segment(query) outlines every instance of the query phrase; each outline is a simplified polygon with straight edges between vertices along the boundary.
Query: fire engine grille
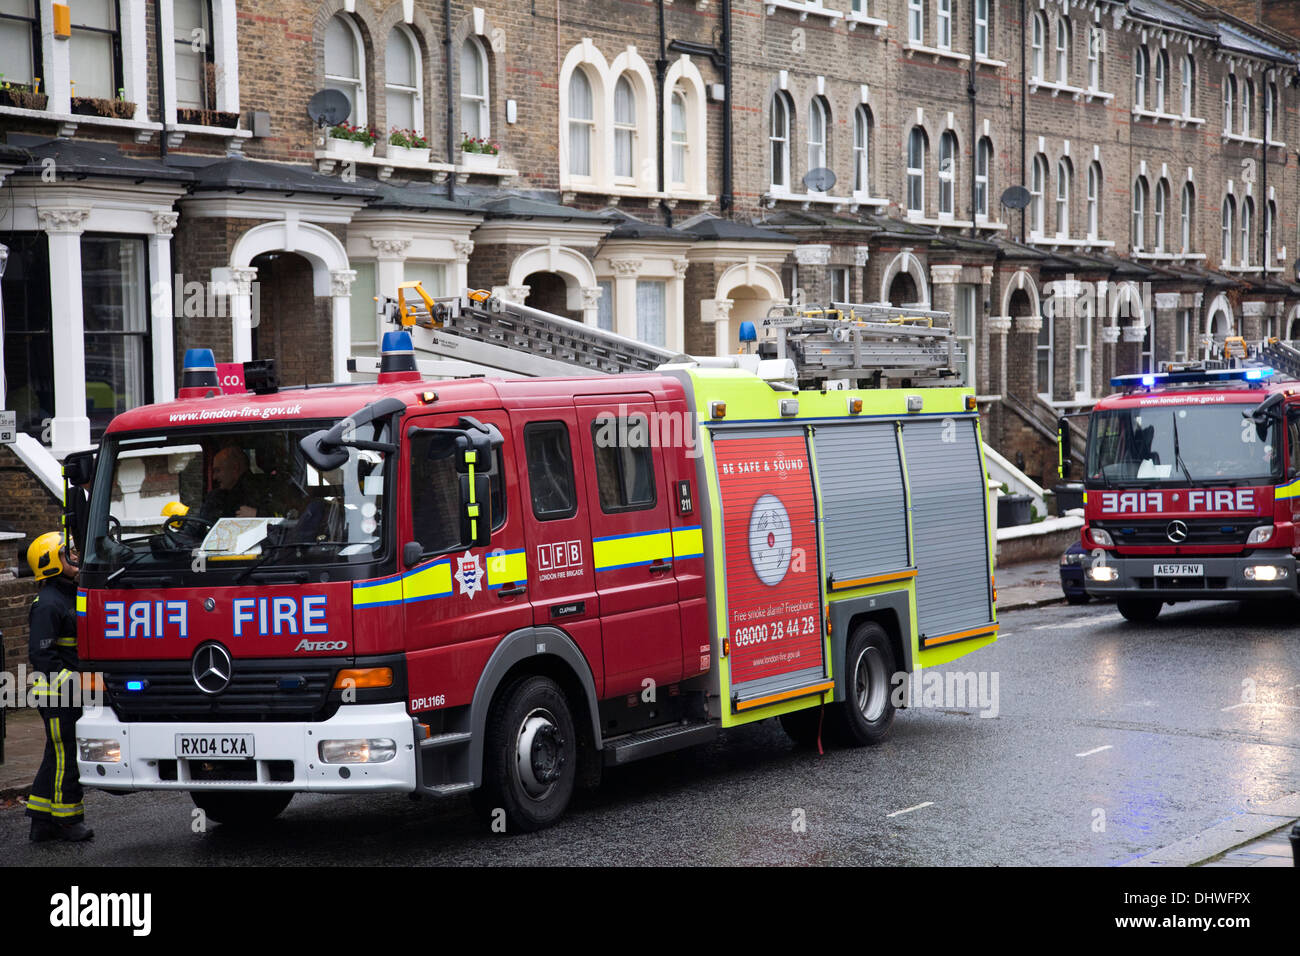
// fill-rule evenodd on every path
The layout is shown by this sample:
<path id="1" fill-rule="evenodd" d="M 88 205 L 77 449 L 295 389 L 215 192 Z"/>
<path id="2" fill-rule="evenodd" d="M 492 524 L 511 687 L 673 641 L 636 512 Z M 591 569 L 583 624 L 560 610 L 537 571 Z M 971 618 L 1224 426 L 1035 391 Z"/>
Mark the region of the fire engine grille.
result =
<path id="1" fill-rule="evenodd" d="M 1269 521 L 1257 518 L 1230 520 L 1208 518 L 1192 519 L 1180 519 L 1186 530 L 1186 538 L 1176 541 L 1169 536 L 1172 519 L 1160 519 L 1152 521 L 1136 521 L 1124 523 L 1112 521 L 1094 522 L 1094 526 L 1107 530 L 1111 535 L 1117 547 L 1132 546 L 1154 546 L 1239 545 L 1244 546 L 1250 531 Z"/>
<path id="2" fill-rule="evenodd" d="M 304 662 L 234 660 L 230 685 L 219 694 L 208 695 L 198 689 L 191 674 L 189 660 L 183 661 L 112 664 L 104 668 L 108 702 L 124 721 L 289 721 L 329 719 L 339 704 L 328 697 L 339 662 L 312 661 Z M 127 690 L 128 681 L 142 689 Z"/>

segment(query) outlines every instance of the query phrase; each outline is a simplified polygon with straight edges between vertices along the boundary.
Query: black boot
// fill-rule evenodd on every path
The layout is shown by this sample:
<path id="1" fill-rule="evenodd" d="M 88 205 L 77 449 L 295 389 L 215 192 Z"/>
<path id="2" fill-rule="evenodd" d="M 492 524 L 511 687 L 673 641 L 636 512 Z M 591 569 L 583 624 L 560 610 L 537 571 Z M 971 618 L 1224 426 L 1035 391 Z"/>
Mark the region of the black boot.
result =
<path id="1" fill-rule="evenodd" d="M 60 839 L 60 828 L 50 820 L 33 816 L 31 823 L 30 838 L 31 842 L 43 842 Z"/>
<path id="2" fill-rule="evenodd" d="M 94 831 L 82 821 L 77 821 L 72 823 L 57 826 L 58 838 L 67 842 L 79 842 L 90 840 L 94 835 Z"/>

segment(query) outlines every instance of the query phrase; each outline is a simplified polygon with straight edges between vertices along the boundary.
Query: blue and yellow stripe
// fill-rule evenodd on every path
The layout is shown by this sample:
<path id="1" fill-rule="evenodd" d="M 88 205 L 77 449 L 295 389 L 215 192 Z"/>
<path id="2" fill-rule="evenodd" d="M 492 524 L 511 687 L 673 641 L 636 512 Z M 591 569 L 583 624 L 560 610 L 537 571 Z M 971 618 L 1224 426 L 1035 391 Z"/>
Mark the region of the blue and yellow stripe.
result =
<path id="1" fill-rule="evenodd" d="M 87 612 L 88 591 L 84 590 L 78 590 L 75 601 L 75 608 L 77 616 L 85 616 Z"/>
<path id="2" fill-rule="evenodd" d="M 487 558 L 487 587 L 494 590 L 509 584 L 521 584 L 527 581 L 527 561 L 525 549 L 492 553 Z"/>
<path id="3" fill-rule="evenodd" d="M 354 582 L 352 589 L 353 609 L 367 609 L 406 603 L 412 603 L 450 596 L 454 594 L 452 559 L 445 557 L 416 567 L 406 572 L 368 581 Z M 523 548 L 480 556 L 486 562 L 486 582 L 488 589 L 498 589 L 510 584 L 521 584 L 527 581 L 528 572 L 526 552 Z"/>
<path id="4" fill-rule="evenodd" d="M 658 530 L 597 538 L 593 540 L 593 558 L 595 570 L 599 572 L 650 564 L 674 559 L 701 556 L 703 552 L 701 526 L 687 528 Z"/>
<path id="5" fill-rule="evenodd" d="M 1300 478 L 1286 484 L 1276 487 L 1274 491 L 1274 496 L 1275 500 L 1279 500 L 1300 497 Z"/>

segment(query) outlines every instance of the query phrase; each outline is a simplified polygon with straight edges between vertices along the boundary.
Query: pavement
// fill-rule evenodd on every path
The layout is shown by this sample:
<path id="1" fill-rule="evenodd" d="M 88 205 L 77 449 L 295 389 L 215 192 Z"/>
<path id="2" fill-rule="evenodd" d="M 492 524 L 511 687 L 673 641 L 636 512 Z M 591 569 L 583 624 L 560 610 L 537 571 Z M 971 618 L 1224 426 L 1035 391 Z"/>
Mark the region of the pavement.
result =
<path id="1" fill-rule="evenodd" d="M 1127 866 L 1202 866 L 1221 867 L 1260 866 L 1275 867 L 1292 866 L 1292 849 L 1288 836 L 1292 823 L 1300 823 L 1300 794 L 1291 794 L 1267 804 L 1260 804 L 1173 844 L 1129 861 Z M 43 725 L 35 710 L 9 710 L 5 742 L 5 762 L 0 765 L 0 808 L 23 804 L 42 757 L 45 742 Z M 1064 603 L 1056 558 L 996 568 L 999 613 Z"/>

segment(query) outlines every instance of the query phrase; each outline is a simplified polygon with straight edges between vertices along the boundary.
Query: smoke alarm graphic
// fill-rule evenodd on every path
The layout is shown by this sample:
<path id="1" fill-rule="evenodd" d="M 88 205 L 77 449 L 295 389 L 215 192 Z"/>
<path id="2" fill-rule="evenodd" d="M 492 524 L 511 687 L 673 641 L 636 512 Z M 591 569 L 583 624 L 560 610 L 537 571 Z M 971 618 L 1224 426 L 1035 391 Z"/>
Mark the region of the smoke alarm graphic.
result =
<path id="1" fill-rule="evenodd" d="M 752 510 L 749 526 L 749 548 L 752 566 L 760 581 L 771 588 L 781 583 L 789 567 L 792 549 L 792 530 L 789 515 L 782 501 L 773 494 L 765 493 L 758 498 Z"/>

